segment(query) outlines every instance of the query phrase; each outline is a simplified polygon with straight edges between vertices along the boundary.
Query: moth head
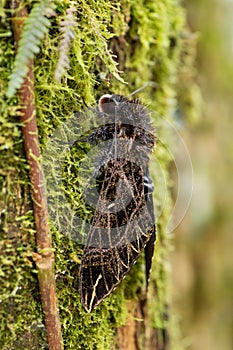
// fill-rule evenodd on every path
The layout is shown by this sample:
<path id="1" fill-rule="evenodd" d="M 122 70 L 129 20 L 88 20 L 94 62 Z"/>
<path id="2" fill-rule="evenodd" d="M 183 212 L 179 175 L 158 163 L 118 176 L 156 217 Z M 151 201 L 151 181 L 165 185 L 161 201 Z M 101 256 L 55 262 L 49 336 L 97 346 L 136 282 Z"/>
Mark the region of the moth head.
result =
<path id="1" fill-rule="evenodd" d="M 130 125 L 136 125 L 143 128 L 150 128 L 150 126 L 148 114 L 144 106 L 140 103 L 140 99 L 130 99 L 127 97 L 117 94 L 109 95 L 111 94 L 105 94 L 100 97 L 98 104 L 99 110 L 102 117 L 107 118 L 108 121 L 114 123 L 119 122 Z"/>
<path id="2" fill-rule="evenodd" d="M 99 110 L 104 113 L 109 114 L 114 114 L 116 106 L 118 106 L 123 103 L 128 102 L 128 99 L 125 97 L 121 95 L 116 94 L 112 95 L 108 94 L 104 94 L 104 95 L 100 97 L 98 104 Z"/>

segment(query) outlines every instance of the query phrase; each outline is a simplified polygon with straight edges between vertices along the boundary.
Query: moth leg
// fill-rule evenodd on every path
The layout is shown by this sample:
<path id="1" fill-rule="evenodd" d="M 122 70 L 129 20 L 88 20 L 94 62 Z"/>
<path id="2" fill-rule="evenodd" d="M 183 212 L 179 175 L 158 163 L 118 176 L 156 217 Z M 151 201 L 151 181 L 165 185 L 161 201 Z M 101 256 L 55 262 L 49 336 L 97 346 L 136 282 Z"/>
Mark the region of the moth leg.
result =
<path id="1" fill-rule="evenodd" d="M 154 251 L 154 247 L 156 238 L 156 229 L 155 224 L 151 229 L 152 232 L 149 240 L 145 247 L 145 255 L 146 273 L 146 290 L 148 290 L 149 281 L 151 268 L 152 264 L 153 255 Z"/>
<path id="2" fill-rule="evenodd" d="M 150 230 L 150 238 L 148 242 L 145 247 L 145 254 L 146 274 L 146 290 L 148 290 L 149 279 L 150 275 L 151 268 L 153 255 L 154 251 L 154 246 L 156 238 L 156 228 L 154 224 L 153 226 Z M 149 173 L 149 169 L 147 167 L 144 176 L 144 191 L 147 203 L 148 210 L 151 214 L 151 219 L 152 217 L 154 221 L 154 210 L 152 194 L 154 190 L 154 185 L 151 177 Z"/>
<path id="3" fill-rule="evenodd" d="M 154 190 L 154 185 L 151 177 L 150 176 L 148 169 L 144 176 L 144 192 L 146 195 L 153 192 Z"/>

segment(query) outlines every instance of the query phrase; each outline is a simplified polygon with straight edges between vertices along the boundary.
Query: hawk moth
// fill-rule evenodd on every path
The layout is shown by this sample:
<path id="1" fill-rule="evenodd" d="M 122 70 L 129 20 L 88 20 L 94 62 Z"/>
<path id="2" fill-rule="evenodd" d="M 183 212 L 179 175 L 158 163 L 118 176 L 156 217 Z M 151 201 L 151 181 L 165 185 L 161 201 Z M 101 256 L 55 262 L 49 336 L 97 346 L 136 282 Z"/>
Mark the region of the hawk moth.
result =
<path id="1" fill-rule="evenodd" d="M 87 142 L 92 145 L 100 145 L 100 151 L 96 158 L 95 170 L 91 177 L 92 186 L 84 193 L 92 202 L 96 201 L 95 205 L 94 214 L 85 245 L 81 262 L 79 279 L 81 302 L 86 311 L 90 312 L 112 292 L 130 270 L 145 247 L 146 265 L 146 278 L 148 282 L 156 235 L 154 211 L 152 195 L 154 188 L 148 169 L 149 155 L 152 151 L 155 143 L 155 139 L 148 112 L 138 99 L 129 99 L 123 96 L 115 94 L 113 95 L 103 95 L 99 101 L 99 111 L 95 111 L 97 115 L 105 120 L 104 125 L 97 127 L 78 142 Z"/>

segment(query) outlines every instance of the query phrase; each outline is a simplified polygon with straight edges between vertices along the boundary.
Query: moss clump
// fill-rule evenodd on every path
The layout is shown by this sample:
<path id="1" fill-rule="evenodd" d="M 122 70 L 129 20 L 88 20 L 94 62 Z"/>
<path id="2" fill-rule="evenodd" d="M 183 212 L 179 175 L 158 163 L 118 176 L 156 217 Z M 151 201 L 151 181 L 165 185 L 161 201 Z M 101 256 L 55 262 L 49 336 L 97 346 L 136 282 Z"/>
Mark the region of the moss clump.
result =
<path id="1" fill-rule="evenodd" d="M 160 116 L 168 116 L 176 106 L 176 80 L 178 72 L 181 44 L 181 36 L 185 19 L 184 11 L 176 0 L 138 1 L 68 1 L 56 1 L 56 17 L 50 18 L 51 26 L 44 39 L 41 50 L 35 59 L 34 68 L 38 127 L 42 151 L 46 148 L 49 139 L 56 127 L 87 105 L 93 105 L 98 97 L 104 93 L 119 93 L 126 95 L 148 82 L 151 86 L 140 93 L 140 97 L 152 110 L 156 110 L 158 114 L 154 121 L 158 125 Z M 0 182 L 2 189 L 0 204 L 2 209 L 1 224 L 1 257 L 2 261 L 0 273 L 1 285 L 1 316 L 0 349 L 44 349 L 46 345 L 36 272 L 31 257 L 31 252 L 36 250 L 34 235 L 33 217 L 29 192 L 28 167 L 25 160 L 19 120 L 17 96 L 7 101 L 5 94 L 15 55 L 9 13 L 8 9 L 1 9 L 0 14 L 3 20 L 0 41 L 1 65 L 0 86 L 1 110 L 0 125 L 1 129 L 0 144 L 1 151 L 0 158 Z M 80 304 L 77 275 L 82 251 L 78 243 L 61 234 L 51 223 L 56 259 L 57 289 L 65 349 L 116 349 L 116 328 L 125 323 L 127 311 L 125 304 L 126 298 L 137 298 L 137 290 L 144 284 L 143 259 L 139 261 L 116 291 L 111 295 L 90 315 L 85 313 Z M 166 272 L 168 245 L 165 231 L 170 212 L 171 200 L 168 190 L 165 209 L 159 219 L 158 230 L 158 242 L 156 248 L 152 278 L 152 285 L 156 284 L 157 294 L 156 299 L 151 301 L 151 322 L 154 327 L 164 327 L 164 306 L 167 302 L 166 281 Z M 70 48 L 70 68 L 59 82 L 55 81 L 54 74 L 58 60 L 59 24 L 66 16 L 66 10 L 71 5 L 75 7 L 75 35 Z M 168 167 L 171 159 L 165 146 L 158 142 L 156 156 L 168 184 L 169 182 Z M 157 208 L 163 205 L 159 191 L 160 179 L 154 174 L 156 181 L 155 199 Z M 68 196 L 78 201 L 77 192 L 75 199 L 71 189 Z"/>

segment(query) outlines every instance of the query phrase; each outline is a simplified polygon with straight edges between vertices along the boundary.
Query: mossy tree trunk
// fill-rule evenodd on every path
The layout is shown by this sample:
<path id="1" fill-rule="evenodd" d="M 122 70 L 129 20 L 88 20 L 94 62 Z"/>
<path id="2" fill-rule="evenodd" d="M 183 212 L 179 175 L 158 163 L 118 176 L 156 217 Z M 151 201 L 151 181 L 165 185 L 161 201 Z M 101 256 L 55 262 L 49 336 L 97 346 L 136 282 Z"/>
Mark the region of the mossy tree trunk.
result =
<path id="1" fill-rule="evenodd" d="M 25 154 L 20 117 L 22 113 L 22 100 L 18 89 L 29 64 L 29 58 L 34 57 L 34 91 L 40 147 L 42 154 L 55 128 L 87 105 L 93 105 L 102 93 L 119 93 L 125 96 L 149 82 L 149 87 L 140 92 L 140 99 L 158 113 L 157 124 L 160 116 L 169 115 L 171 99 L 176 104 L 176 80 L 179 72 L 184 21 L 184 11 L 176 0 L 142 1 L 58 1 L 53 2 L 47 1 L 25 3 L 20 1 L 19 6 L 26 6 L 33 23 L 38 24 L 25 29 L 20 57 L 14 66 L 15 54 L 12 15 L 17 16 L 17 12 L 8 1 L 0 12 L 2 26 L 0 39 L 1 61 L 1 96 L 0 175 L 1 191 L 0 204 L 1 210 L 0 277 L 1 285 L 0 308 L 1 316 L 0 349 L 47 349 L 47 342 L 38 281 L 38 274 L 33 257 L 38 248 L 36 242 L 36 228 L 34 221 L 31 178 Z M 145 303 L 145 280 L 143 271 L 144 261 L 142 256 L 119 287 L 91 315 L 85 312 L 80 303 L 77 278 L 82 251 L 79 244 L 60 232 L 58 226 L 50 222 L 55 259 L 56 287 L 65 349 L 164 349 L 164 329 L 169 329 L 170 325 L 165 314 L 168 301 L 166 272 L 168 249 L 168 243 L 165 233 L 171 202 L 168 194 L 164 210 L 157 221 L 158 236 L 147 303 Z M 159 144 L 155 155 L 167 179 L 170 158 L 165 145 Z M 156 209 L 162 205 L 159 191 L 155 191 Z M 160 181 L 152 174 L 158 187 Z M 14 72 L 8 85 L 9 77 Z"/>

